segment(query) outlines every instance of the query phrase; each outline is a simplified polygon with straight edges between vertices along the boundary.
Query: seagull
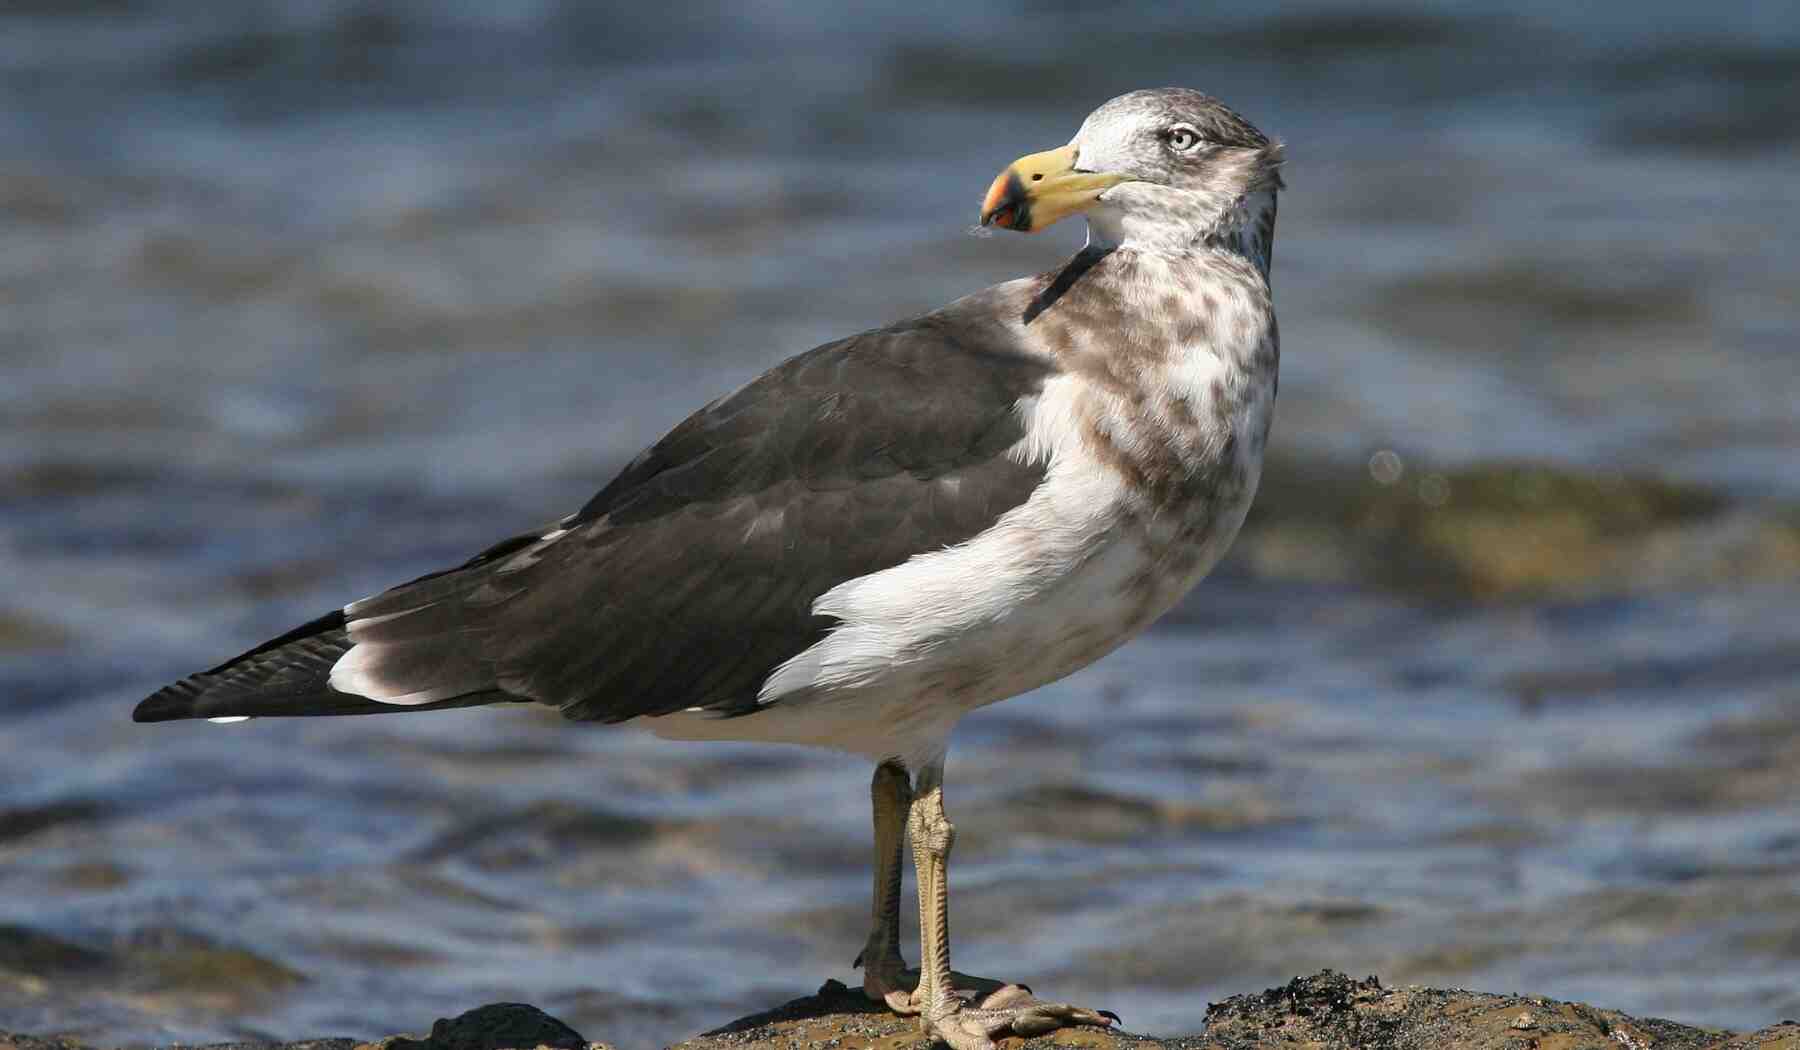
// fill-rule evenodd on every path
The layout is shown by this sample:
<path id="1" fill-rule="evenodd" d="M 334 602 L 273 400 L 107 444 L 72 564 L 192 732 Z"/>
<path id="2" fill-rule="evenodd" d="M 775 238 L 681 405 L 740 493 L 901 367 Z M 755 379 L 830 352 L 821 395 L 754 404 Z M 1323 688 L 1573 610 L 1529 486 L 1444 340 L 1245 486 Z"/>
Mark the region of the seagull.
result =
<path id="1" fill-rule="evenodd" d="M 642 726 L 670 739 L 780 742 L 842 750 L 873 760 L 874 887 L 871 930 L 859 958 L 865 992 L 956 1050 L 990 1050 L 996 1037 L 1115 1022 L 1115 1014 L 1036 998 L 1026 986 L 957 974 L 949 962 L 947 867 L 956 833 L 944 806 L 944 762 L 952 729 L 965 714 L 1070 675 L 1143 631 L 1210 571 L 1237 535 L 1256 492 L 1278 384 L 1279 340 L 1269 276 L 1283 148 L 1216 99 L 1188 88 L 1131 91 L 1095 109 L 1067 145 L 1019 158 L 995 178 L 980 207 L 981 225 L 1031 233 L 1078 214 L 1088 222 L 1087 244 L 1062 267 L 981 290 L 933 312 L 810 349 L 697 411 L 636 458 L 574 515 L 487 548 L 466 562 L 348 604 L 140 702 L 137 722 L 413 712 L 513 702 L 548 704 L 574 720 Z M 916 974 L 902 961 L 898 927 L 903 849 L 911 842 L 922 933 Z"/>

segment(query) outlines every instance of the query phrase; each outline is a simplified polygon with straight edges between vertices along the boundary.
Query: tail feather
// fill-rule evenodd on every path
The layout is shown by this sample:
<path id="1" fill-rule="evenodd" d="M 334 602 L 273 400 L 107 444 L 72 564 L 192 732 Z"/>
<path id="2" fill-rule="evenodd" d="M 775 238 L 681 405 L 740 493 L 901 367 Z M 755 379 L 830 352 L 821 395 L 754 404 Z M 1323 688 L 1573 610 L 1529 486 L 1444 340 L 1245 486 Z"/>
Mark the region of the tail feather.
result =
<path id="1" fill-rule="evenodd" d="M 330 688 L 329 677 L 332 666 L 352 647 L 343 611 L 336 611 L 305 624 L 205 672 L 192 675 L 162 689 L 140 702 L 133 712 L 133 721 L 146 722 L 199 718 L 315 716 L 387 713 L 484 705 L 519 699 L 499 691 L 481 691 L 424 704 L 405 706 L 383 703 Z"/>

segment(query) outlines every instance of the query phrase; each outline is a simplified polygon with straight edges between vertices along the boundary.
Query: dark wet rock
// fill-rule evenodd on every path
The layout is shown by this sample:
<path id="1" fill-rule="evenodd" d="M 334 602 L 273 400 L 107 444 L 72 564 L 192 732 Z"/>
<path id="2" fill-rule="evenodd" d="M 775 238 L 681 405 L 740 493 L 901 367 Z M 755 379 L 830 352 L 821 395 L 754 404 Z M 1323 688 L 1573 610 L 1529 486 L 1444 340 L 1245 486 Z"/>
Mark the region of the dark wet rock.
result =
<path id="1" fill-rule="evenodd" d="M 0 1030 L 0 1050 L 92 1050 L 84 1044 L 72 1039 L 54 1036 L 44 1037 L 7 1033 Z"/>
<path id="2" fill-rule="evenodd" d="M 350 1037 L 311 1039 L 292 1042 L 232 1042 L 187 1046 L 179 1043 L 171 1045 L 185 1050 L 353 1050 L 362 1045 Z M 79 1044 L 65 1041 L 40 1047 L 20 1043 L 20 1050 L 46 1050 L 53 1045 L 64 1050 L 92 1050 Z M 5 1035 L 0 1032 L 0 1050 L 6 1050 Z"/>
<path id="3" fill-rule="evenodd" d="M 590 1045 L 584 1037 L 559 1020 L 528 1004 L 496 1003 L 468 1011 L 454 1018 L 438 1020 L 426 1037 L 391 1036 L 369 1046 L 371 1050 L 510 1050 L 514 1048 L 550 1047 L 554 1050 L 586 1050 Z"/>
<path id="4" fill-rule="evenodd" d="M 1234 557 L 1262 578 L 1339 584 L 1362 583 L 1439 598 L 1569 597 L 1800 579 L 1800 512 L 1788 507 L 1744 507 L 1707 488 L 1614 472 L 1591 473 L 1539 464 L 1500 463 L 1445 470 L 1419 469 L 1394 459 L 1381 476 L 1361 465 L 1276 459 L 1265 470 L 1262 487 Z"/>
<path id="5" fill-rule="evenodd" d="M 426 1036 L 392 1035 L 374 1042 L 362 1042 L 349 1038 L 331 1038 L 284 1042 L 249 1042 L 209 1044 L 189 1050 L 539 1050 L 612 1050 L 604 1043 L 591 1043 L 563 1022 L 526 1003 L 495 1003 L 470 1010 L 454 1018 L 439 1019 Z M 95 1050 L 78 1041 L 59 1037 L 41 1037 L 0 1032 L 0 1050 Z"/>
<path id="6" fill-rule="evenodd" d="M 1386 989 L 1373 977 L 1360 981 L 1326 971 L 1263 992 L 1236 996 L 1209 1007 L 1205 1033 L 1157 1039 L 1114 1030 L 1069 1028 L 1037 1039 L 1004 1041 L 1007 1050 L 1057 1046 L 1144 1048 L 1164 1047 L 1188 1050 L 1272 1050 L 1277 1047 L 1322 1050 L 1383 1050 L 1406 1047 L 1456 1047 L 1471 1050 L 1618 1050 L 1623 1047 L 1639 1050 L 1800 1050 L 1800 1024 L 1785 1023 L 1748 1035 L 1710 1032 L 1660 1020 L 1632 1018 L 1618 1012 L 1543 998 L 1421 988 Z M 733 1050 L 877 1046 L 911 1050 L 929 1045 L 917 1035 L 917 1022 L 874 1008 L 858 991 L 830 981 L 817 994 L 738 1021 L 677 1046 L 675 1050 Z"/>
<path id="7" fill-rule="evenodd" d="M 756 1047 L 879 1046 L 898 1048 L 928 1045 L 918 1034 L 918 1020 L 900 1017 L 871 1002 L 860 990 L 830 979 L 812 996 L 796 999 L 770 1010 L 744 1017 L 678 1045 L 672 1050 L 742 1050 Z"/>
<path id="8" fill-rule="evenodd" d="M 1720 1050 L 1755 1047 L 1800 1048 L 1800 1026 L 1783 1024 L 1746 1036 L 1707 1031 L 1656 1019 L 1637 1019 L 1617 1012 L 1544 998 L 1422 988 L 1387 989 L 1374 977 L 1358 981 L 1327 971 L 1257 994 L 1239 995 L 1208 1008 L 1206 1036 L 1201 1039 L 1172 1041 L 1170 1045 L 1221 1050 L 1243 1050 L 1279 1046 L 1334 1048 L 1458 1047 L 1467 1050 L 1591 1050 L 1649 1050 Z"/>

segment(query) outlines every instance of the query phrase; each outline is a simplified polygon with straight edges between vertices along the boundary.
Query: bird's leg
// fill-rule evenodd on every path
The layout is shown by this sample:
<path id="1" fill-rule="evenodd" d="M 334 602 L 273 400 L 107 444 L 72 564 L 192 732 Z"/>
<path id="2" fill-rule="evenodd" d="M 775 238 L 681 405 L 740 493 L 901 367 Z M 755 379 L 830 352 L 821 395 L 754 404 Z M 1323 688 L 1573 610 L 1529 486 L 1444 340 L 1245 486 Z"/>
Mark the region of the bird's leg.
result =
<path id="1" fill-rule="evenodd" d="M 920 980 L 912 1001 L 921 1013 L 921 1031 L 957 1050 L 993 1050 L 993 1037 L 1009 1033 L 1029 1037 L 1072 1024 L 1109 1025 L 1116 1017 L 1070 1005 L 1038 1001 L 1025 986 L 987 981 L 974 982 L 952 972 L 949 955 L 947 863 L 956 832 L 945 814 L 942 797 L 942 760 L 921 769 L 907 822 L 916 864 L 921 932 Z M 967 999 L 957 994 L 957 986 L 977 986 L 975 996 Z"/>
<path id="2" fill-rule="evenodd" d="M 917 995 L 919 972 L 907 969 L 899 947 L 902 865 L 907 823 L 913 797 L 911 781 L 902 762 L 891 760 L 876 767 L 871 786 L 875 849 L 871 933 L 853 965 L 864 969 L 864 994 L 903 1015 L 920 1014 L 923 999 Z M 952 987 L 958 992 L 983 994 L 999 990 L 1004 983 L 952 972 Z"/>
<path id="3" fill-rule="evenodd" d="M 933 777 L 931 767 L 921 773 L 919 791 L 912 801 L 908 822 L 914 856 L 920 916 L 921 951 L 920 978 L 915 997 L 924 1017 L 927 1032 L 934 1018 L 956 1012 L 963 1004 L 954 994 L 948 955 L 948 912 L 947 863 L 955 831 L 944 812 L 942 802 L 941 770 Z"/>
<path id="4" fill-rule="evenodd" d="M 901 894 L 902 856 L 907 815 L 912 799 L 910 781 L 904 766 L 895 760 L 878 765 L 871 781 L 871 792 L 874 835 L 874 877 L 871 932 L 856 963 L 864 969 L 864 994 L 904 1015 L 917 1012 L 911 1004 L 914 982 L 908 974 L 899 949 L 899 914 Z"/>

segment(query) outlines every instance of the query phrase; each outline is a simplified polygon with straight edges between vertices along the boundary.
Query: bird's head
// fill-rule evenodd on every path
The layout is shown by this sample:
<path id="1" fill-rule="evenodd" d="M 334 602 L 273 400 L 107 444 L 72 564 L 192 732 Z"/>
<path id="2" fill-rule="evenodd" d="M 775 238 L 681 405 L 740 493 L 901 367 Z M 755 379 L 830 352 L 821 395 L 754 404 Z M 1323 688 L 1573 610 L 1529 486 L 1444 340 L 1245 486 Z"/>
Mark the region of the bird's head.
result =
<path id="1" fill-rule="evenodd" d="M 1260 200 L 1266 198 L 1271 225 L 1274 193 L 1281 188 L 1282 147 L 1214 98 L 1188 88 L 1138 90 L 1112 99 L 1090 114 L 1069 145 L 1020 158 L 1000 173 L 991 186 L 981 207 L 980 222 L 1025 232 L 1038 231 L 1073 213 L 1088 217 L 1091 241 L 1179 251 L 1210 238 L 1233 236 L 1238 226 L 1262 222 Z"/>

